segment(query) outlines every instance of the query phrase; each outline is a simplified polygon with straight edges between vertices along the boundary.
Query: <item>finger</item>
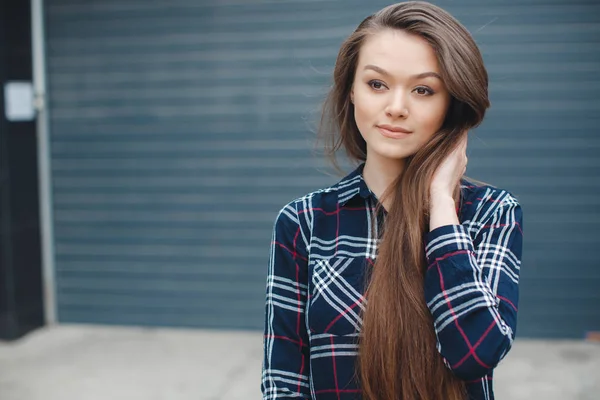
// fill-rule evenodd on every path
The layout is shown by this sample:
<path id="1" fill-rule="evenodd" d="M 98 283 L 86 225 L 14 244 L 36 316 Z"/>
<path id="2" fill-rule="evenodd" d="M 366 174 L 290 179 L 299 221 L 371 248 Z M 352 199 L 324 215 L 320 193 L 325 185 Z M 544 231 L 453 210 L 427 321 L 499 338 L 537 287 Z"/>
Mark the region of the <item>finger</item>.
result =
<path id="1" fill-rule="evenodd" d="M 467 146 L 467 141 L 466 136 L 461 139 L 461 142 L 459 147 L 461 154 L 466 154 Z"/>
<path id="2" fill-rule="evenodd" d="M 466 141 L 465 136 L 462 136 L 459 140 L 455 147 L 454 152 L 460 154 L 464 153 L 466 150 Z"/>

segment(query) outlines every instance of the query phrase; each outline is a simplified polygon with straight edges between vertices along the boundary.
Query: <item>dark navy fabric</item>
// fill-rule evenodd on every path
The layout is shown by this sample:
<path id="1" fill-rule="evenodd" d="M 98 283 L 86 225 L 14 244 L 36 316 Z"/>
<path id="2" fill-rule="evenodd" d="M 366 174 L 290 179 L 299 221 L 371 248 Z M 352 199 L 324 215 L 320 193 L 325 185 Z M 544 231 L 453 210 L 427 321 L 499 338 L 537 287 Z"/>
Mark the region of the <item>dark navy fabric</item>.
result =
<path id="1" fill-rule="evenodd" d="M 267 283 L 262 385 L 263 399 L 361 399 L 361 393 L 355 367 L 358 348 L 357 343 L 362 323 L 361 314 L 365 306 L 365 272 L 375 264 L 381 228 L 386 216 L 384 212 L 373 218 L 378 202 L 362 177 L 363 164 L 337 184 L 309 194 L 286 205 L 277 216 L 273 233 Z M 522 213 L 518 200 L 507 191 L 486 185 L 475 185 L 463 179 L 461 205 L 457 210 L 461 224 L 442 226 L 426 234 L 424 244 L 428 265 L 425 277 L 425 301 L 433 316 L 438 348 L 446 364 L 457 376 L 466 381 L 470 399 L 493 399 L 492 380 L 493 369 L 509 350 L 515 337 L 518 301 L 518 285 L 522 248 Z"/>

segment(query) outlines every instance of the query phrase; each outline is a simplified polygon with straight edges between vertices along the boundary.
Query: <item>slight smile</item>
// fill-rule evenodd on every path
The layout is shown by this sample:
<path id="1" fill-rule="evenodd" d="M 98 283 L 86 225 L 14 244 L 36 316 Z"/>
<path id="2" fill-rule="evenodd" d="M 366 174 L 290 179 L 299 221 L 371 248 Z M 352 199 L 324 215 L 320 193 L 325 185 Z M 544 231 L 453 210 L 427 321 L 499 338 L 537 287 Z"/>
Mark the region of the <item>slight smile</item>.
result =
<path id="1" fill-rule="evenodd" d="M 388 125 L 378 125 L 377 127 L 382 135 L 389 138 L 395 139 L 399 139 L 404 138 L 409 136 L 412 132 L 408 130 L 401 127 L 396 127 Z"/>

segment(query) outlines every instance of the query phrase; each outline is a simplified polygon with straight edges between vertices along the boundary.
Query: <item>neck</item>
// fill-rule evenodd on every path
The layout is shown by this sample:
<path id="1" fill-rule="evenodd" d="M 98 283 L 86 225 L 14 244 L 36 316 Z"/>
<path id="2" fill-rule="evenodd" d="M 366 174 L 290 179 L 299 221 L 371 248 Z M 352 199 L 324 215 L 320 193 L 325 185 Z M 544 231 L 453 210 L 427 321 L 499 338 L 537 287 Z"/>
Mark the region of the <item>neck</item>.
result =
<path id="1" fill-rule="evenodd" d="M 390 186 L 402 173 L 404 169 L 404 159 L 388 159 L 380 157 L 367 157 L 363 171 L 363 177 L 366 183 L 369 188 L 381 202 L 385 209 L 388 210 L 392 200 L 389 195 L 383 199 L 383 194 Z"/>

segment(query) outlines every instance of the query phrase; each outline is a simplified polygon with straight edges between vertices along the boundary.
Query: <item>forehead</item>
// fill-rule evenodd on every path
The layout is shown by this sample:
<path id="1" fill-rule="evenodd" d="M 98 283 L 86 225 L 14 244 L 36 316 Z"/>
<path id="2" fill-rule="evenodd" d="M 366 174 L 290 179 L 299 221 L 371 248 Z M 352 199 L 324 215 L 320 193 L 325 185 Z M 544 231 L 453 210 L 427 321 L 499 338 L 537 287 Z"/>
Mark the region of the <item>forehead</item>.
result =
<path id="1" fill-rule="evenodd" d="M 363 44 L 359 52 L 358 70 L 361 70 L 365 65 L 373 64 L 386 70 L 392 74 L 417 74 L 431 71 L 439 73 L 439 67 L 435 52 L 430 44 L 422 37 L 399 30 L 393 29 L 387 29 L 369 36 Z"/>

